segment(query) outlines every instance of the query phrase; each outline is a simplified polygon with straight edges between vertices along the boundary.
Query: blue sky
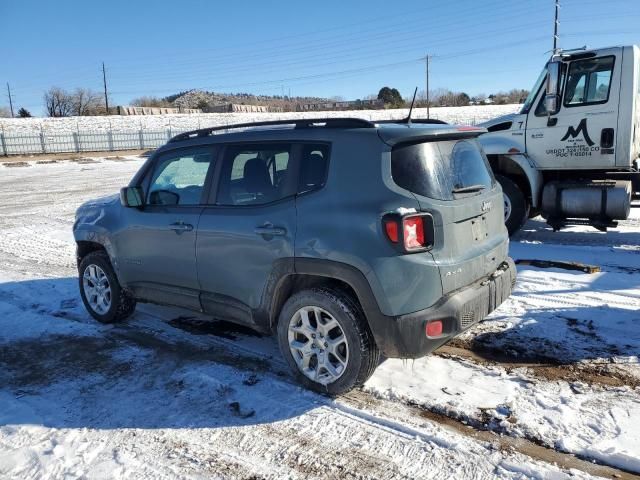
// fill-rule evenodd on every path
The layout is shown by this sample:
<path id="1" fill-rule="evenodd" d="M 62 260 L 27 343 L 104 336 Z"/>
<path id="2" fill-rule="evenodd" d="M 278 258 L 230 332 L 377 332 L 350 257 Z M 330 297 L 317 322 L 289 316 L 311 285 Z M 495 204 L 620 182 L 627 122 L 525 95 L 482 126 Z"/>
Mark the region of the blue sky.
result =
<path id="1" fill-rule="evenodd" d="M 105 61 L 112 104 L 126 104 L 138 95 L 162 96 L 195 87 L 223 92 L 333 96 L 353 99 L 376 93 L 384 85 L 398 88 L 404 96 L 410 96 L 416 86 L 424 90 L 424 62 L 419 60 L 428 53 L 434 56 L 431 65 L 431 88 L 447 88 L 472 95 L 516 88 L 531 88 L 552 46 L 553 0 L 420 1 L 410 0 L 396 2 L 376 0 L 358 1 L 226 1 L 184 0 L 178 1 L 0 0 L 0 46 L 0 106 L 8 105 L 5 82 L 11 83 L 15 108 L 23 106 L 38 115 L 43 113 L 42 94 L 53 84 L 68 89 L 83 87 L 102 90 L 101 62 Z M 568 48 L 587 44 L 592 47 L 634 43 L 640 44 L 640 0 L 561 0 L 560 46 Z"/>

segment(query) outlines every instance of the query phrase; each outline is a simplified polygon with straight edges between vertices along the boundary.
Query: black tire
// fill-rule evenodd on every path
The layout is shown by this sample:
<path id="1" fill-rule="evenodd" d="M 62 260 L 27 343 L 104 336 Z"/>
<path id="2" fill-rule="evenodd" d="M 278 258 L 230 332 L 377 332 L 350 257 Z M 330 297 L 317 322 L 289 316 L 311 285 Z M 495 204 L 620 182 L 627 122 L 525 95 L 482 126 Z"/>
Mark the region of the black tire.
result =
<path id="1" fill-rule="evenodd" d="M 511 206 L 511 211 L 509 217 L 505 219 L 505 223 L 510 236 L 512 236 L 519 231 L 529 217 L 529 212 L 530 206 L 523 192 L 515 182 L 509 178 L 501 175 L 496 175 L 496 179 L 500 184 L 504 194 L 510 202 Z"/>
<path id="2" fill-rule="evenodd" d="M 119 283 L 108 256 L 106 252 L 100 251 L 88 253 L 81 261 L 79 267 L 79 285 L 81 297 L 87 311 L 99 322 L 108 324 L 122 321 L 134 313 L 136 305 L 136 301 L 130 294 L 123 290 Z M 104 272 L 110 288 L 110 307 L 104 312 L 97 312 L 88 300 L 85 291 L 83 278 L 86 270 L 93 265 L 97 266 Z"/>
<path id="3" fill-rule="evenodd" d="M 380 359 L 380 352 L 366 321 L 364 314 L 356 300 L 346 293 L 337 290 L 325 288 L 314 288 L 296 293 L 287 300 L 280 314 L 277 329 L 278 342 L 282 354 L 298 381 L 309 389 L 332 396 L 340 395 L 364 384 L 378 366 Z M 349 353 L 346 365 L 341 376 L 331 383 L 325 384 L 314 381 L 303 374 L 293 357 L 288 340 L 289 323 L 293 317 L 302 307 L 319 307 L 329 313 L 339 324 L 345 336 Z"/>

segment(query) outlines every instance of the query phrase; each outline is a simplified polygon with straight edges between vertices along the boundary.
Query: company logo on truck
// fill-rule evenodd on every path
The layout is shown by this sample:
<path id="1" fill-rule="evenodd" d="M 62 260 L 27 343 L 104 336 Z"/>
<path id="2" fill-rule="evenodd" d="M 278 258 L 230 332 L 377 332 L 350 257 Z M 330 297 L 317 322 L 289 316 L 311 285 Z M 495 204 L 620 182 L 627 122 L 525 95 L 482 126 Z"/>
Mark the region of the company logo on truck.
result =
<path id="1" fill-rule="evenodd" d="M 561 141 L 565 141 L 569 139 L 569 137 L 576 139 L 580 133 L 582 133 L 586 142 L 589 146 L 593 146 L 594 143 L 589 136 L 587 129 L 587 118 L 581 120 L 576 129 L 571 126 L 569 126 L 565 135 L 561 139 Z"/>
<path id="2" fill-rule="evenodd" d="M 566 142 L 563 147 L 550 149 L 545 150 L 547 155 L 552 155 L 556 157 L 584 157 L 589 156 L 600 151 L 600 147 L 595 144 L 588 134 L 587 125 L 587 119 L 583 118 L 576 127 L 569 126 L 565 134 L 559 141 Z"/>

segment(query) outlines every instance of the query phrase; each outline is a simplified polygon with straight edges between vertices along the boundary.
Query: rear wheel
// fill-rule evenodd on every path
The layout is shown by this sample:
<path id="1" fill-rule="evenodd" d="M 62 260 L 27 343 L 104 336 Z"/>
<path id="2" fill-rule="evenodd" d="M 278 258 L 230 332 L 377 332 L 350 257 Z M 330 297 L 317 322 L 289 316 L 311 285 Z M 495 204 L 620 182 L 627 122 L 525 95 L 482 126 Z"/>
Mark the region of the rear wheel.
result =
<path id="1" fill-rule="evenodd" d="M 80 263 L 79 270 L 79 285 L 82 299 L 86 309 L 95 319 L 102 323 L 114 323 L 124 320 L 134 312 L 136 304 L 136 300 L 121 288 L 106 252 L 99 251 L 87 254 Z"/>
<path id="2" fill-rule="evenodd" d="M 293 295 L 285 304 L 280 315 L 277 329 L 279 345 L 283 355 L 299 382 L 313 390 L 331 395 L 339 395 L 363 384 L 371 375 L 379 363 L 380 354 L 365 319 L 364 315 L 356 301 L 347 294 L 336 290 L 321 288 L 300 291 Z"/>
<path id="3" fill-rule="evenodd" d="M 523 192 L 514 181 L 507 177 L 500 175 L 496 175 L 496 179 L 502 187 L 504 203 L 504 213 L 505 221 L 510 237 L 514 234 L 523 226 L 527 219 L 529 214 L 529 204 Z"/>

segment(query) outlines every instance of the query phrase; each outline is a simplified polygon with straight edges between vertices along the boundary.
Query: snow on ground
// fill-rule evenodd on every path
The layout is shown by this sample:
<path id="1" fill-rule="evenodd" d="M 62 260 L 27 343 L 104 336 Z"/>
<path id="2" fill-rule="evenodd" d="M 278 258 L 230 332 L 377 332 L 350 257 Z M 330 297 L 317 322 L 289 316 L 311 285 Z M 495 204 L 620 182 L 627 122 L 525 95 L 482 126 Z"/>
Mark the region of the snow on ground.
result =
<path id="1" fill-rule="evenodd" d="M 42 132 L 53 134 L 81 131 L 103 132 L 110 130 L 116 131 L 165 130 L 171 128 L 175 130 L 189 130 L 227 124 L 280 119 L 304 118 L 351 117 L 363 118 L 368 120 L 399 119 L 407 116 L 409 109 L 393 109 L 389 110 L 367 110 L 316 112 L 256 113 L 232 113 L 180 114 L 145 116 L 113 116 L 15 119 L 0 118 L 0 129 L 7 133 L 38 134 Z M 462 107 L 439 107 L 430 109 L 430 116 L 450 123 L 475 124 L 506 114 L 515 112 L 521 107 L 517 103 L 508 105 L 493 105 Z M 416 108 L 412 114 L 414 118 L 427 118 L 427 113 L 425 108 Z"/>
<path id="2" fill-rule="evenodd" d="M 227 324 L 198 322 L 193 314 L 175 309 L 141 305 L 131 321 L 119 326 L 98 325 L 85 313 L 78 295 L 71 227 L 77 205 L 91 198 L 118 191 L 142 164 L 137 157 L 121 161 L 71 162 L 15 167 L 0 166 L 0 464 L 0 478 L 97 478 L 246 477 L 287 478 L 319 477 L 364 478 L 567 478 L 557 467 L 480 442 L 413 415 L 355 406 L 347 398 L 333 402 L 299 388 L 290 378 L 273 340 Z M 594 275 L 521 265 L 515 294 L 485 322 L 465 333 L 456 345 L 488 361 L 438 354 L 414 361 L 384 360 L 361 394 L 388 399 L 395 405 L 411 404 L 505 434 L 525 437 L 544 445 L 640 473 L 640 395 L 635 382 L 602 383 L 542 375 L 539 367 L 615 368 L 622 379 L 639 378 L 640 325 L 640 216 L 635 216 L 607 236 L 581 227 L 553 234 L 539 219 L 531 221 L 511 245 L 512 257 L 584 261 L 601 266 L 602 272 Z"/>

